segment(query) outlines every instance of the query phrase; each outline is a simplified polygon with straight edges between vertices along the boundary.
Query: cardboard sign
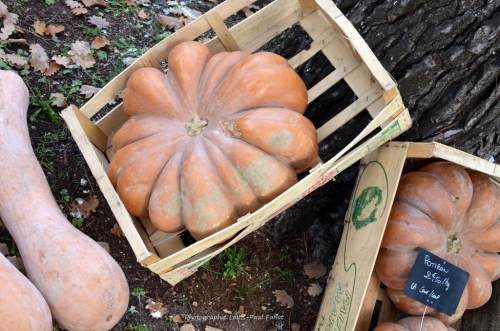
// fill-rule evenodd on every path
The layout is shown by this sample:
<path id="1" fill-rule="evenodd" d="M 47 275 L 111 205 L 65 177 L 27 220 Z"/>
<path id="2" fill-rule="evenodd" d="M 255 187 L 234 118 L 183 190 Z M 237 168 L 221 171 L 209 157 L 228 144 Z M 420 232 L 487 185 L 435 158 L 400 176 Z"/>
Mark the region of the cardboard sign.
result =
<path id="1" fill-rule="evenodd" d="M 403 292 L 407 296 L 412 298 L 449 316 L 454 314 L 464 290 L 470 274 L 466 271 L 421 248 L 418 253 L 417 257 Z"/>

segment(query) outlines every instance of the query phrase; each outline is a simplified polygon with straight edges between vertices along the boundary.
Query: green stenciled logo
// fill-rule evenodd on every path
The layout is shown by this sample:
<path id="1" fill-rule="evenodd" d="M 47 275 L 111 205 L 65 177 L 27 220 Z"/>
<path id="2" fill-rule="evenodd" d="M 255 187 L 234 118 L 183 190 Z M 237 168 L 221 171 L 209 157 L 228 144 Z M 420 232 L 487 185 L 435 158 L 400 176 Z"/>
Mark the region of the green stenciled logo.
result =
<path id="1" fill-rule="evenodd" d="M 377 221 L 377 217 L 376 215 L 378 206 L 382 203 L 382 195 L 383 191 L 378 187 L 366 187 L 354 202 L 354 207 L 352 216 L 352 220 L 354 227 L 358 230 L 373 222 Z"/>

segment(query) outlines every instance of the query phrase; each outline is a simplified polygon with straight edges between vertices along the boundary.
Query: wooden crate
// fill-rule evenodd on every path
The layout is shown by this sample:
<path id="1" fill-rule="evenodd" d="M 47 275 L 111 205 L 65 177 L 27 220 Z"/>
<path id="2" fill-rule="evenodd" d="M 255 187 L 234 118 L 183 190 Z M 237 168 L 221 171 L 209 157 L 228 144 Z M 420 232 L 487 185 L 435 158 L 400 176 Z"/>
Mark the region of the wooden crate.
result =
<path id="1" fill-rule="evenodd" d="M 63 111 L 62 115 L 111 209 L 130 244 L 139 262 L 173 285 L 194 273 L 199 266 L 226 248 L 258 228 L 280 213 L 382 144 L 396 137 L 411 126 L 411 119 L 402 101 L 395 82 L 385 70 L 362 38 L 331 0 L 276 0 L 230 29 L 225 25 L 224 20 L 254 1 L 248 0 L 227 0 L 191 23 L 168 37 L 153 47 L 108 84 L 80 109 L 72 105 Z M 211 236 L 185 247 L 178 233 L 168 234 L 156 230 L 148 220 L 137 219 L 128 213 L 108 178 L 106 171 L 113 154 L 111 140 L 114 134 L 126 120 L 121 104 L 99 119 L 94 120 L 107 104 L 123 91 L 130 76 L 135 70 L 145 66 L 157 67 L 164 70 L 161 65 L 173 47 L 182 42 L 195 39 L 210 30 L 217 36 L 206 43 L 213 53 L 236 50 L 255 52 L 285 30 L 298 23 L 312 39 L 312 43 L 308 49 L 299 52 L 288 60 L 295 69 L 320 51 L 331 63 L 335 70 L 308 90 L 309 103 L 339 82 L 345 82 L 356 96 L 356 100 L 318 129 L 318 141 L 323 140 L 356 116 L 367 112 L 371 120 L 356 137 L 337 154 L 327 160 L 323 160 L 294 186 L 257 211 L 239 219 L 237 223 Z M 228 243 L 219 243 L 225 238 L 232 238 Z"/>
<path id="2" fill-rule="evenodd" d="M 373 315 L 378 320 L 377 324 L 384 322 L 395 322 L 403 315 L 391 302 L 373 270 L 394 198 L 400 177 L 411 166 L 415 170 L 415 165 L 422 166 L 426 163 L 444 160 L 452 162 L 467 168 L 485 173 L 500 184 L 500 166 L 456 149 L 437 143 L 415 143 L 394 141 L 385 144 L 362 159 L 358 176 L 346 217 L 346 222 L 334 265 L 330 274 L 314 331 L 341 330 L 369 331 Z M 363 191 L 370 187 L 378 187 L 383 192 L 381 202 L 376 211 L 372 222 L 355 226 L 352 218 L 356 213 L 356 201 Z M 460 320 L 453 326 L 460 331 Z"/>

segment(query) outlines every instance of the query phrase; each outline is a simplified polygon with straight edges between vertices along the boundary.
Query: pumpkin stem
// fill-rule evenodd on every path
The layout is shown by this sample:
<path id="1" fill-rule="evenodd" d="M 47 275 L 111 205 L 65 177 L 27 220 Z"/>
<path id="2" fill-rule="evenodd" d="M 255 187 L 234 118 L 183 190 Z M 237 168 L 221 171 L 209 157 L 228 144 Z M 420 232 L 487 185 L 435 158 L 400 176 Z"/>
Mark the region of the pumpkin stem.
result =
<path id="1" fill-rule="evenodd" d="M 447 249 L 449 254 L 451 254 L 455 255 L 459 253 L 461 249 L 461 242 L 457 234 L 456 234 L 449 236 L 447 239 Z"/>
<path id="2" fill-rule="evenodd" d="M 187 135 L 193 137 L 199 135 L 202 131 L 208 124 L 208 120 L 204 119 L 200 119 L 200 118 L 196 116 L 190 121 L 183 126 L 187 129 Z"/>

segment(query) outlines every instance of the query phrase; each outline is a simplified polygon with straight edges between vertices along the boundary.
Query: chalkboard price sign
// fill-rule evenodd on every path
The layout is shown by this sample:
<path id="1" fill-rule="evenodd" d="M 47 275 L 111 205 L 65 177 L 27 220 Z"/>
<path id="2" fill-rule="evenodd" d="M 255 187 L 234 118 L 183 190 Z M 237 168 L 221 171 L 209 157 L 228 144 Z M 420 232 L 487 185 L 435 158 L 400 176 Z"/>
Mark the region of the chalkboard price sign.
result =
<path id="1" fill-rule="evenodd" d="M 418 254 L 403 292 L 407 296 L 412 298 L 449 316 L 454 314 L 464 290 L 470 274 L 466 271 L 421 248 Z"/>

